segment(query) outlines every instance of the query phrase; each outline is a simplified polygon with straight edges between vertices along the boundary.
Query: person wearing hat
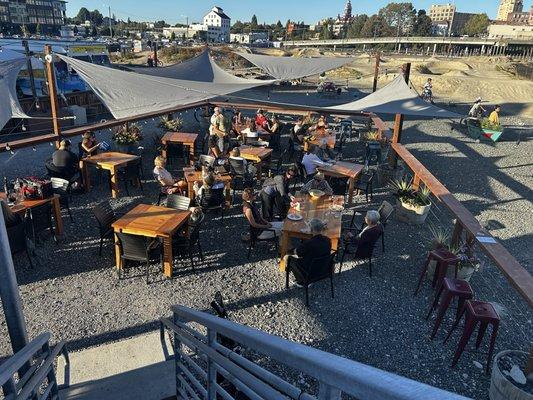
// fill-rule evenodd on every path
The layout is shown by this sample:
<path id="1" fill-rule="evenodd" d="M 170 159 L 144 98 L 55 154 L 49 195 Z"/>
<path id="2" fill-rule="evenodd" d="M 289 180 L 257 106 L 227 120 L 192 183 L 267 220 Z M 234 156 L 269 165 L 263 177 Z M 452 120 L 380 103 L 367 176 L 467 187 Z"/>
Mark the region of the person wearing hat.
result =
<path id="1" fill-rule="evenodd" d="M 479 119 L 486 111 L 481 105 L 482 99 L 481 97 L 478 97 L 475 102 L 473 106 L 471 108 L 468 115 L 471 117 Z"/>
<path id="2" fill-rule="evenodd" d="M 314 218 L 309 221 L 309 227 L 312 237 L 306 240 L 295 249 L 294 253 L 288 256 L 287 260 L 291 267 L 296 283 L 296 285 L 301 286 L 304 280 L 304 276 L 312 272 L 308 269 L 312 266 L 312 261 L 316 258 L 323 257 L 331 254 L 331 241 L 324 233 L 327 227 L 325 223 L 320 219 Z"/>
<path id="3" fill-rule="evenodd" d="M 60 143 L 60 147 L 53 153 L 52 158 L 52 164 L 54 168 L 58 173 L 58 176 L 70 181 L 75 180 L 73 179 L 79 172 L 79 160 L 77 155 L 71 151 L 71 142 L 67 139 L 63 139 Z"/>
<path id="4" fill-rule="evenodd" d="M 312 190 L 319 190 L 323 191 L 327 195 L 332 195 L 333 191 L 330 185 L 325 179 L 323 172 L 317 172 L 310 181 L 305 184 L 301 189 L 301 193 L 308 193 Z"/>

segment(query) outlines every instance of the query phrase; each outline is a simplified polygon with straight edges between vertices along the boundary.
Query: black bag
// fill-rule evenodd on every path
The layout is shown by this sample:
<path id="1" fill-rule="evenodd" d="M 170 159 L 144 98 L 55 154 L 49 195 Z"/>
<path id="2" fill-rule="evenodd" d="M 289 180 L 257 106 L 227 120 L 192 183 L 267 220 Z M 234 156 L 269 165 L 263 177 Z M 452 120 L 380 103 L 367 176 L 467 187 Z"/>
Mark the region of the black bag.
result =
<path id="1" fill-rule="evenodd" d="M 45 199 L 51 197 L 53 194 L 52 184 L 50 179 L 44 178 L 38 178 L 33 176 L 22 178 L 22 192 L 25 198 L 32 200 Z"/>

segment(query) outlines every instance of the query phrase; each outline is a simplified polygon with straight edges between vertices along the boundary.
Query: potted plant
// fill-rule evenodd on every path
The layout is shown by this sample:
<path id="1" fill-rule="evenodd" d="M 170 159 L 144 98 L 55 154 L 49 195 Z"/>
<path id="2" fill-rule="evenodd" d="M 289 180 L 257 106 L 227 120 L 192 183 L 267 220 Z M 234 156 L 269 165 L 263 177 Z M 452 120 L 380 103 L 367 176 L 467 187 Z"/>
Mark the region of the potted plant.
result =
<path id="1" fill-rule="evenodd" d="M 180 118 L 170 118 L 168 116 L 164 117 L 161 117 L 158 126 L 165 132 L 171 131 L 172 132 L 178 132 L 181 128 L 183 125 L 183 120 Z"/>
<path id="2" fill-rule="evenodd" d="M 486 118 L 482 120 L 481 127 L 483 132 L 483 136 L 484 136 L 490 139 L 495 142 L 498 140 L 503 133 L 503 128 L 498 124 L 494 124 L 487 118 Z"/>
<path id="3" fill-rule="evenodd" d="M 112 140 L 115 142 L 117 150 L 124 153 L 130 153 L 134 152 L 135 148 L 138 147 L 139 142 L 143 139 L 140 127 L 136 124 L 130 123 L 121 125 L 113 129 Z"/>
<path id="4" fill-rule="evenodd" d="M 430 197 L 431 193 L 429 189 L 425 186 L 418 189 L 414 189 L 411 183 L 406 180 L 394 181 L 390 183 L 394 191 L 393 195 L 397 198 L 397 217 L 402 221 L 414 224 L 420 224 L 424 223 L 430 209 L 431 205 Z"/>
<path id="5" fill-rule="evenodd" d="M 528 362 L 528 353 L 516 350 L 506 350 L 497 354 L 494 359 L 491 377 L 491 383 L 489 391 L 489 396 L 490 400 L 506 400 L 510 399 L 521 400 L 533 400 L 533 394 L 530 375 L 531 374 L 532 354 Z"/>

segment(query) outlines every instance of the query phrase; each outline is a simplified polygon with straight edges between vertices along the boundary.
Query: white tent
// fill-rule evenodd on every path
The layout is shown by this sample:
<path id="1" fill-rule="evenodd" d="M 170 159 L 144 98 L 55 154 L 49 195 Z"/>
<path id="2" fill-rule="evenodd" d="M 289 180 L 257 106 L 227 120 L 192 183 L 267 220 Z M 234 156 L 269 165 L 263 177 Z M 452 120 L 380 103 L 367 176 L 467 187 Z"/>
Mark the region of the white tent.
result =
<path id="1" fill-rule="evenodd" d="M 253 64 L 260 68 L 269 75 L 279 80 L 288 80 L 297 79 L 318 74 L 341 67 L 352 62 L 354 58 L 330 57 L 302 58 L 300 57 L 283 57 L 244 53 L 239 52 L 238 54 Z"/>
<path id="2" fill-rule="evenodd" d="M 21 69 L 27 63 L 24 57 L 4 61 L 0 61 L 0 129 L 4 127 L 7 122 L 12 118 L 29 118 L 21 108 L 17 98 L 16 89 L 16 83 L 17 77 Z"/>
<path id="3" fill-rule="evenodd" d="M 182 105 L 185 105 L 257 86 L 256 82 L 246 84 L 224 83 L 210 83 L 139 74 L 134 72 L 123 71 L 108 67 L 93 64 L 62 55 L 57 55 L 68 64 L 79 74 L 111 112 L 115 118 L 123 118 L 135 116 L 146 113 L 161 111 Z"/>
<path id="4" fill-rule="evenodd" d="M 164 67 L 126 67 L 137 73 L 154 76 L 201 82 L 242 85 L 249 85 L 258 86 L 272 83 L 273 81 L 258 80 L 241 78 L 233 75 L 217 65 L 207 50 L 196 56 L 184 62 Z"/>
<path id="5" fill-rule="evenodd" d="M 463 116 L 440 108 L 421 99 L 417 93 L 407 85 L 403 76 L 399 75 L 387 85 L 359 100 L 348 103 L 325 108 L 328 110 L 336 111 L 362 111 L 371 112 L 379 114 L 400 114 L 419 117 L 460 118 Z"/>

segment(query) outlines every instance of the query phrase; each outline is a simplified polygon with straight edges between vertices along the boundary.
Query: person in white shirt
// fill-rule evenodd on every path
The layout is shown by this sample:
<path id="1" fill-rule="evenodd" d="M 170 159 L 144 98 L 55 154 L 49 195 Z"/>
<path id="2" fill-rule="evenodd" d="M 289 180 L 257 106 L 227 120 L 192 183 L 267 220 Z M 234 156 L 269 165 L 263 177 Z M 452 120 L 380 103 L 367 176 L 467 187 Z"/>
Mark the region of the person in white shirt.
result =
<path id="1" fill-rule="evenodd" d="M 259 137 L 259 133 L 257 130 L 256 126 L 255 121 L 251 120 L 248 127 L 241 131 L 242 134 L 245 134 L 247 139 L 251 139 L 252 140 L 247 140 L 247 143 L 253 144 L 257 144 L 261 146 L 268 146 L 269 142 L 261 140 Z"/>
<path id="2" fill-rule="evenodd" d="M 486 111 L 482 106 L 481 104 L 482 100 L 481 98 L 478 98 L 475 102 L 471 108 L 469 112 L 469 117 L 478 118 L 478 119 L 484 115 L 482 114 L 486 112 Z"/>
<path id="3" fill-rule="evenodd" d="M 317 169 L 317 166 L 325 166 L 330 165 L 321 159 L 320 159 L 316 153 L 318 148 L 313 147 L 311 151 L 303 156 L 302 163 L 308 175 L 312 175 L 316 173 Z"/>

